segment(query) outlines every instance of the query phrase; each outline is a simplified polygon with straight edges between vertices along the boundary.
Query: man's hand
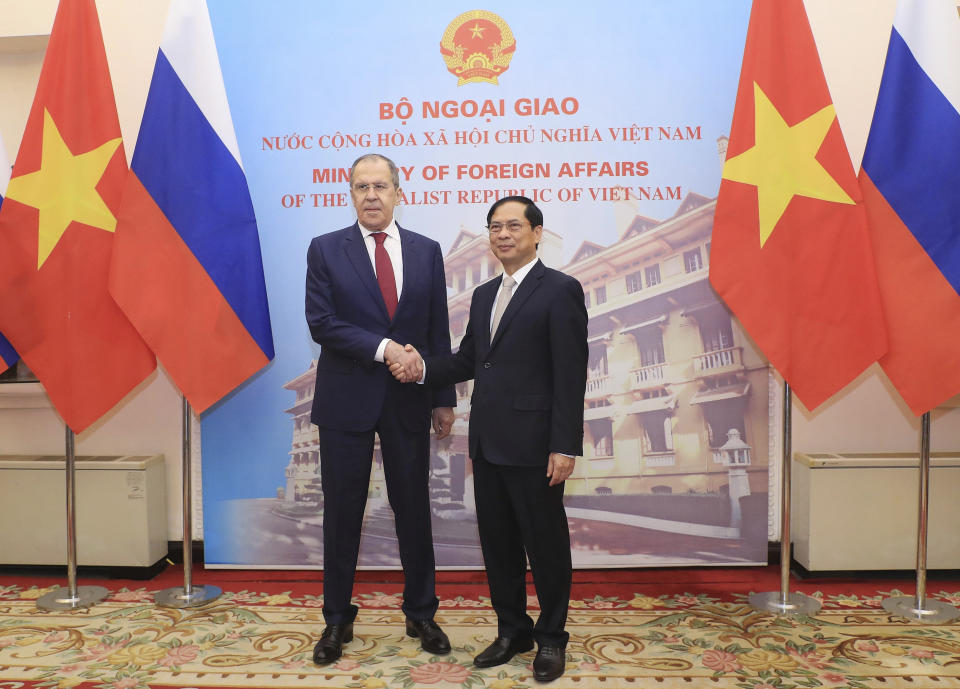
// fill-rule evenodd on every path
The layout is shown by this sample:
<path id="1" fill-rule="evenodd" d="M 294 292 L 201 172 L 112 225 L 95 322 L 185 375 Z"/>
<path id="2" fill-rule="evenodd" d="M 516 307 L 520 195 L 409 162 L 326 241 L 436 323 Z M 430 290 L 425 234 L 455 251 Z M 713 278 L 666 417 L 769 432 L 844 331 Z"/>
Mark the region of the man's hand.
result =
<path id="1" fill-rule="evenodd" d="M 418 382 L 423 375 L 423 366 L 422 359 L 416 349 L 410 343 L 403 347 L 392 341 L 387 346 L 384 353 L 385 360 L 388 365 L 393 376 L 400 382 Z"/>
<path id="2" fill-rule="evenodd" d="M 384 361 L 389 366 L 395 363 L 403 353 L 404 349 L 403 346 L 393 340 L 389 340 L 386 345 L 384 351 Z"/>
<path id="3" fill-rule="evenodd" d="M 550 453 L 546 475 L 550 480 L 549 486 L 554 486 L 566 480 L 571 474 L 574 468 L 575 463 L 575 459 L 559 453 Z"/>
<path id="4" fill-rule="evenodd" d="M 389 369 L 391 373 L 395 378 L 399 382 L 403 383 L 410 382 L 407 378 L 406 371 L 401 363 L 393 363 Z"/>
<path id="5" fill-rule="evenodd" d="M 455 417 L 453 408 L 449 407 L 438 407 L 433 409 L 432 416 L 432 420 L 433 428 L 437 435 L 438 439 L 442 439 L 446 437 L 451 433 Z"/>

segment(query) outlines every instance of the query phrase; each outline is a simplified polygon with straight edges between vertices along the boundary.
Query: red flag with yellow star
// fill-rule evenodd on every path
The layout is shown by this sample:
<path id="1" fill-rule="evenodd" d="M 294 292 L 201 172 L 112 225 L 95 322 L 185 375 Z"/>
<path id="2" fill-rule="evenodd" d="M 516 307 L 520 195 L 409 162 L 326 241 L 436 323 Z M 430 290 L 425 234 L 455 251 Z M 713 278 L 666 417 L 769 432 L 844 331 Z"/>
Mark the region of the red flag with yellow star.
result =
<path id="1" fill-rule="evenodd" d="M 727 152 L 715 214 L 711 251 L 710 282 L 806 407 L 812 410 L 846 385 L 886 351 L 886 336 L 865 213 L 854 170 L 838 123 L 802 0 L 754 0 Z"/>
<path id="2" fill-rule="evenodd" d="M 128 169 L 94 0 L 64 0 L 58 8 L 34 100 L 0 217 L 0 328 L 45 387 L 52 402 L 72 431 L 80 432 L 104 414 L 156 368 L 154 356 L 109 295 L 107 281 L 116 215 Z"/>

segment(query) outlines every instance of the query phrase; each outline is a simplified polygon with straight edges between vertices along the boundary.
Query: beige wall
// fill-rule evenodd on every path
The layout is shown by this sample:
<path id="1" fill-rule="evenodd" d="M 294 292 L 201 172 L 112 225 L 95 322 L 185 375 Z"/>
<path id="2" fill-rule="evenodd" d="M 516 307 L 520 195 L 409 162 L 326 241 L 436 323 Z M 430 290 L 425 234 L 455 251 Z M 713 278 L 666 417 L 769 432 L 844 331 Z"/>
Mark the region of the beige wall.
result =
<path id="1" fill-rule="evenodd" d="M 806 0 L 806 5 L 836 107 L 856 167 L 859 163 L 866 140 L 893 16 L 894 0 Z M 796 404 L 793 416 L 793 448 L 799 451 L 916 450 L 918 443 L 919 422 L 902 403 L 876 365 L 834 399 L 812 414 Z M 167 457 L 169 539 L 181 538 L 180 495 L 180 397 L 162 370 L 106 417 L 78 438 L 79 453 L 122 453 L 163 452 Z M 168 0 L 97 0 L 128 157 L 132 150 L 166 11 Z M 56 6 L 56 0 L 0 0 L 0 94 L 0 131 L 4 132 L 8 155 L 13 159 L 36 85 L 45 42 L 41 35 L 48 33 Z M 60 452 L 63 446 L 63 428 L 49 407 L 17 411 L 0 400 L 0 435 L 3 452 Z M 932 448 L 952 451 L 960 448 L 960 410 L 933 412 Z M 774 518 L 771 531 L 774 536 L 779 529 Z"/>

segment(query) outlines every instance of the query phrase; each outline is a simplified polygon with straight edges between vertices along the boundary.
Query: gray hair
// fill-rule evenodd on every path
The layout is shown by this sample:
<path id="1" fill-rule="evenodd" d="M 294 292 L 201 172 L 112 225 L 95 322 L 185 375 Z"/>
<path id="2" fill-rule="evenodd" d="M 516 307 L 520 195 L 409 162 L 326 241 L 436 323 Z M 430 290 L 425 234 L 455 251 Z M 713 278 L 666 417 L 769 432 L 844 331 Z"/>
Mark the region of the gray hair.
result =
<path id="1" fill-rule="evenodd" d="M 392 182 L 395 188 L 400 189 L 398 168 L 392 160 L 380 154 L 370 153 L 357 158 L 352 165 L 350 169 L 350 183 L 352 187 L 355 167 L 360 163 L 369 160 L 380 160 L 386 162 L 389 168 Z"/>

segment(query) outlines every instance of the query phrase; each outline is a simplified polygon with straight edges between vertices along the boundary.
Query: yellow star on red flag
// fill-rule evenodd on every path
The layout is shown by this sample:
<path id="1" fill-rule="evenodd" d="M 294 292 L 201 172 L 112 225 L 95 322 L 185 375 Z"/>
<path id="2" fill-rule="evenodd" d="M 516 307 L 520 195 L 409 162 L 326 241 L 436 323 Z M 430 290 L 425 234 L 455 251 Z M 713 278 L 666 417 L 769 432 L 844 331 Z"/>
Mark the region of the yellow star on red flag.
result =
<path id="1" fill-rule="evenodd" d="M 110 76 L 94 0 L 69 0 L 58 4 L 35 95 L 0 215 L 0 329 L 43 385 L 48 397 L 69 428 L 76 433 L 82 432 L 122 400 L 156 368 L 156 358 L 107 291 L 119 208 L 128 171 Z"/>
<path id="2" fill-rule="evenodd" d="M 780 113 L 758 84 L 754 83 L 755 131 L 755 143 L 753 147 L 726 161 L 722 178 L 756 186 L 758 191 L 760 245 L 764 246 L 794 195 L 847 204 L 855 203 L 816 158 L 822 144 L 836 117 L 833 104 L 829 104 L 793 126 L 788 125 Z"/>
<path id="3" fill-rule="evenodd" d="M 887 341 L 870 239 L 853 169 L 834 108 L 802 0 L 753 0 L 725 165 L 716 204 L 710 254 L 710 283 L 803 404 L 811 410 L 840 390 L 886 351 Z"/>
<path id="4" fill-rule="evenodd" d="M 89 151 L 74 155 L 60 133 L 50 113 L 44 109 L 42 145 L 42 160 L 40 169 L 11 179 L 7 192 L 8 197 L 39 210 L 38 247 L 38 271 L 73 221 L 111 232 L 115 229 L 116 219 L 95 188 L 121 142 L 121 138 L 112 139 Z"/>

